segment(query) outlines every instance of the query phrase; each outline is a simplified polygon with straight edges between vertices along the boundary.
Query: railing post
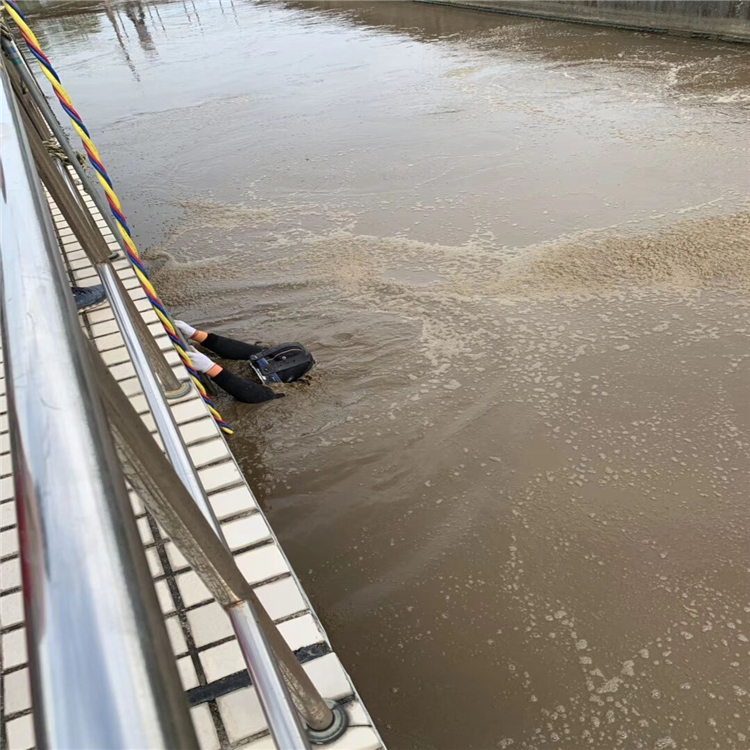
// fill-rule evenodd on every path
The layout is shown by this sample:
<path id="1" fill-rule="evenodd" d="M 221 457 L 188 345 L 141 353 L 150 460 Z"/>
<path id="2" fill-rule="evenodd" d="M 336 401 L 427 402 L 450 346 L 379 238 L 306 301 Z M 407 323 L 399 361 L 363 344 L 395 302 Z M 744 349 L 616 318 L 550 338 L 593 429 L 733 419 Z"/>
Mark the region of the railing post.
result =
<path id="1" fill-rule="evenodd" d="M 47 205 L 42 193 L 5 69 L 0 67 L 0 300 L 17 507 L 37 748 L 197 748 L 197 743 L 133 514 L 89 365 L 89 357 L 65 279 Z"/>

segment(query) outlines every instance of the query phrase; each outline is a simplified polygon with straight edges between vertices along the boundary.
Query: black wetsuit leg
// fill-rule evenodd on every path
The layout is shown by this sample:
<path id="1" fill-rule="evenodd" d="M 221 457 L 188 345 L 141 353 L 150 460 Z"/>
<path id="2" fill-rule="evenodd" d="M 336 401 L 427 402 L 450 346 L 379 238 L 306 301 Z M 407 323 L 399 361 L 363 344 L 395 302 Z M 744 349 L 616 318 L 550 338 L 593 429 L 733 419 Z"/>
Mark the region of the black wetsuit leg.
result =
<path id="1" fill-rule="evenodd" d="M 247 380 L 225 369 L 211 380 L 237 400 L 246 403 L 259 403 L 274 399 L 283 397 L 283 394 L 276 393 L 267 387 L 251 381 Z"/>
<path id="2" fill-rule="evenodd" d="M 199 344 L 223 358 L 235 360 L 248 360 L 252 354 L 256 354 L 264 350 L 261 347 L 211 333 L 209 333 L 204 341 Z"/>

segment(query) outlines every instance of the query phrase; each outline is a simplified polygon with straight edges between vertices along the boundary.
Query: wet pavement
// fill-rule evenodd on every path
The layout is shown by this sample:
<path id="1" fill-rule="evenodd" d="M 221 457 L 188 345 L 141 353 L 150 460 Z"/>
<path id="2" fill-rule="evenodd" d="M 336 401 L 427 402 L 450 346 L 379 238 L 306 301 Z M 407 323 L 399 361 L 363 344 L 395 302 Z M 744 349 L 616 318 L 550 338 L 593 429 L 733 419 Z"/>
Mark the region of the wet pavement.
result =
<path id="1" fill-rule="evenodd" d="M 50 4 L 33 25 L 99 144 L 160 291 L 178 315 L 204 328 L 250 340 L 306 342 L 320 362 L 309 384 L 290 386 L 287 399 L 256 407 L 220 400 L 221 411 L 237 430 L 231 444 L 388 745 L 393 748 L 746 748 L 750 743 L 750 400 L 750 171 L 750 48 L 395 2 L 92 2 Z"/>

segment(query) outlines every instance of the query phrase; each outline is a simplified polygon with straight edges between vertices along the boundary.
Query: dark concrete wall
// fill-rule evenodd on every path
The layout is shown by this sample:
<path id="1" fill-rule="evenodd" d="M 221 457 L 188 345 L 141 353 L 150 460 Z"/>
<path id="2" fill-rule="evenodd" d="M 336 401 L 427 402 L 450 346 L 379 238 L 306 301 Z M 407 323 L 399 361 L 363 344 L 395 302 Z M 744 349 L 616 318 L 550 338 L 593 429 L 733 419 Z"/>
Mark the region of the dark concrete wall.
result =
<path id="1" fill-rule="evenodd" d="M 561 20 L 701 36 L 750 43 L 750 0 L 417 0 L 447 5 Z"/>

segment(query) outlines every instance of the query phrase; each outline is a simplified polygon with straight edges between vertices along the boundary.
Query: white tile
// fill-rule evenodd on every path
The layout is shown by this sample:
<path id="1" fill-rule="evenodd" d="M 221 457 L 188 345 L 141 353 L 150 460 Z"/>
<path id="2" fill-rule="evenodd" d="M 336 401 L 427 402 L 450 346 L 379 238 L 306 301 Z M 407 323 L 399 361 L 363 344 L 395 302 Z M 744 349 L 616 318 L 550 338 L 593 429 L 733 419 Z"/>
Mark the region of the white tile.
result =
<path id="1" fill-rule="evenodd" d="M 136 377 L 135 369 L 127 356 L 127 352 L 126 351 L 124 361 L 116 365 L 110 367 L 110 371 L 114 378 L 118 381 L 128 378 Z"/>
<path id="2" fill-rule="evenodd" d="M 0 590 L 5 591 L 21 586 L 20 558 L 16 557 L 9 560 L 5 561 L 0 564 Z"/>
<path id="3" fill-rule="evenodd" d="M 63 240 L 63 251 L 66 261 L 71 264 L 71 267 L 80 269 L 85 268 L 93 268 L 93 267 L 75 234 L 66 236 Z M 72 265 L 77 261 L 78 265 Z"/>
<path id="4" fill-rule="evenodd" d="M 244 480 L 233 460 L 226 462 L 203 469 L 198 472 L 200 480 L 207 493 L 230 485 Z"/>
<path id="5" fill-rule="evenodd" d="M 7 730 L 8 750 L 31 750 L 34 746 L 35 740 L 32 715 L 28 714 L 7 723 Z"/>
<path id="6" fill-rule="evenodd" d="M 68 264 L 71 270 L 87 269 L 91 268 L 91 264 L 86 256 L 79 258 L 72 259 L 68 253 Z M 80 247 L 80 243 L 75 243 L 79 246 L 73 252 L 75 253 Z M 66 250 L 68 249 L 66 246 Z"/>
<path id="7" fill-rule="evenodd" d="M 198 394 L 198 389 L 193 385 L 188 392 L 176 398 L 169 399 L 169 405 L 173 408 L 179 404 L 184 404 L 190 401 L 200 400 L 200 396 Z M 187 375 L 186 369 L 183 374 Z"/>
<path id="8" fill-rule="evenodd" d="M 319 691 L 324 698 L 337 700 L 349 696 L 353 692 L 345 671 L 335 653 L 330 653 L 322 657 L 313 660 L 302 665 Z"/>
<path id="9" fill-rule="evenodd" d="M 212 642 L 235 635 L 228 616 L 217 602 L 210 603 L 187 613 L 187 618 L 196 646 L 200 647 Z"/>
<path id="10" fill-rule="evenodd" d="M 331 750 L 376 750 L 382 746 L 377 735 L 372 728 L 361 726 L 351 728 L 338 740 L 325 746 Z"/>
<path id="11" fill-rule="evenodd" d="M 133 377 L 118 382 L 124 394 L 129 397 L 142 394 L 142 389 L 139 381 L 137 377 Z"/>
<path id="12" fill-rule="evenodd" d="M 200 467 L 217 461 L 224 458 L 228 458 L 230 455 L 226 442 L 221 438 L 217 436 L 217 438 L 195 446 L 190 448 L 190 454 L 195 466 Z"/>
<path id="13" fill-rule="evenodd" d="M 131 364 L 131 372 L 134 373 L 127 351 L 123 345 L 115 349 L 111 349 L 107 351 L 102 351 L 101 354 L 102 360 L 110 367 L 125 363 Z"/>
<path id="14" fill-rule="evenodd" d="M 15 503 L 13 501 L 0 504 L 0 527 L 15 525 L 16 519 Z"/>
<path id="15" fill-rule="evenodd" d="M 320 629 L 311 614 L 305 614 L 305 615 L 286 621 L 278 625 L 278 628 L 285 640 L 292 650 L 296 650 L 306 646 L 326 641 Z"/>
<path id="16" fill-rule="evenodd" d="M 131 405 L 137 414 L 142 414 L 149 410 L 148 404 L 146 400 L 144 395 L 140 394 L 136 394 L 136 395 L 128 397 Z"/>
<path id="17" fill-rule="evenodd" d="M 289 568 L 280 551 L 274 544 L 270 544 L 235 556 L 238 566 L 245 577 L 251 584 L 289 572 Z"/>
<path id="18" fill-rule="evenodd" d="M 227 730 L 229 741 L 235 742 L 264 730 L 266 725 L 254 688 L 250 687 L 235 692 L 218 699 L 218 705 Z M 353 726 L 338 741 L 325 746 L 336 750 L 376 750 L 382 746 L 377 735 L 369 726 Z M 273 750 L 277 747 L 269 734 L 241 747 L 256 750 Z"/>
<path id="19" fill-rule="evenodd" d="M 7 477 L 0 479 L 0 500 L 11 500 L 14 496 L 14 486 L 12 477 Z"/>
<path id="20" fill-rule="evenodd" d="M 114 320 L 114 314 L 110 306 L 106 305 L 86 313 L 87 319 L 90 324 L 95 324 Z"/>
<path id="21" fill-rule="evenodd" d="M 158 448 L 164 453 L 164 447 L 162 439 L 158 432 L 151 433 L 151 437 Z"/>
<path id="22" fill-rule="evenodd" d="M 257 508 L 257 504 L 253 496 L 247 486 L 243 485 L 227 490 L 218 492 L 211 495 L 209 499 L 216 515 L 219 519 L 252 509 Z"/>
<path id="23" fill-rule="evenodd" d="M 26 710 L 31 708 L 31 698 L 29 676 L 29 668 L 25 668 L 2 676 L 5 699 L 4 709 L 6 714 L 11 714 Z"/>
<path id="24" fill-rule="evenodd" d="M 143 517 L 138 519 L 136 523 L 140 534 L 141 540 L 146 544 L 151 543 L 153 540 L 149 523 L 147 518 Z"/>
<path id="25" fill-rule="evenodd" d="M 164 571 L 160 562 L 157 550 L 155 548 L 146 549 L 146 557 L 152 576 L 155 577 L 163 575 Z"/>
<path id="26" fill-rule="evenodd" d="M 367 726 L 371 724 L 370 719 L 363 705 L 359 701 L 355 700 L 344 705 L 349 718 L 349 726 L 353 727 L 360 726 Z"/>
<path id="27" fill-rule="evenodd" d="M 17 553 L 19 548 L 18 547 L 19 540 L 17 531 L 14 529 L 0 532 L 0 556 L 5 557 Z"/>
<path id="28" fill-rule="evenodd" d="M 65 246 L 64 251 L 65 256 L 69 262 L 82 259 L 87 258 L 87 256 L 83 249 L 74 249 L 69 246 Z"/>
<path id="29" fill-rule="evenodd" d="M 91 270 L 85 270 L 83 271 L 73 271 L 73 277 L 77 286 L 92 286 L 99 285 L 101 281 L 97 273 Z"/>
<path id="30" fill-rule="evenodd" d="M 108 321 L 91 324 L 91 333 L 97 338 L 110 334 L 119 333 L 119 328 L 116 321 L 113 319 Z"/>
<path id="31" fill-rule="evenodd" d="M 8 669 L 25 664 L 28 660 L 25 629 L 21 628 L 7 633 L 2 636 L 2 646 L 3 668 Z"/>
<path id="32" fill-rule="evenodd" d="M 180 357 L 173 347 L 170 351 L 164 352 L 164 355 L 167 362 L 172 365 L 178 365 L 182 367 L 182 371 L 185 373 L 184 366 Z"/>
<path id="33" fill-rule="evenodd" d="M 22 622 L 24 618 L 24 612 L 21 591 L 16 593 L 0 596 L 0 626 L 7 627 Z"/>
<path id="34" fill-rule="evenodd" d="M 131 488 L 129 492 L 129 496 L 133 507 L 133 511 L 136 516 L 142 515 L 146 511 L 140 499 L 135 492 L 134 493 Z"/>
<path id="35" fill-rule="evenodd" d="M 212 417 L 206 417 L 206 418 L 184 425 L 179 428 L 181 434 L 184 440 L 189 444 L 195 441 L 216 435 L 218 430 Z"/>
<path id="36" fill-rule="evenodd" d="M 131 290 L 136 289 L 143 294 L 140 283 L 136 277 L 133 275 L 123 279 L 123 285 L 127 290 Z M 123 275 L 121 273 L 121 278 Z"/>
<path id="37" fill-rule="evenodd" d="M 201 652 L 200 658 L 209 682 L 213 681 L 245 669 L 245 663 L 239 645 L 235 639 Z"/>
<path id="38" fill-rule="evenodd" d="M 217 703 L 226 728 L 229 740 L 233 742 L 261 731 L 267 726 L 254 688 L 248 687 L 231 693 L 225 696 L 218 698 Z"/>
<path id="39" fill-rule="evenodd" d="M 198 741 L 201 750 L 217 750 L 220 746 L 212 716 L 209 708 L 207 704 L 202 704 L 192 708 L 190 712 Z"/>
<path id="40" fill-rule="evenodd" d="M 208 590 L 200 580 L 194 570 L 175 576 L 185 607 L 189 607 L 199 603 L 213 598 Z"/>
<path id="41" fill-rule="evenodd" d="M 187 383 L 197 394 L 197 390 L 185 368 L 180 361 L 179 363 L 170 365 L 171 369 L 178 381 L 182 384 Z M 169 363 L 169 359 L 165 356 L 165 360 Z M 205 436 L 210 438 L 210 435 Z M 211 420 L 213 422 L 212 417 Z"/>
<path id="42" fill-rule="evenodd" d="M 192 445 L 191 453 L 218 517 L 224 519 L 259 507 L 231 456 L 225 441 L 193 385 L 192 394 L 180 402 L 171 405 L 183 436 Z M 305 612 L 280 624 L 279 629 L 294 650 L 325 639 L 293 577 L 287 577 L 256 589 L 257 594 L 274 620 Z M 141 413 L 144 424 L 153 432 L 154 426 L 109 306 L 88 313 L 86 322 L 122 388 Z M 252 735 L 264 729 L 265 721 L 253 689 L 245 689 L 223 697 L 218 701 L 232 743 Z M 127 288 L 171 366 L 183 381 L 188 377 L 126 259 L 122 258 L 115 264 Z M 251 584 L 289 573 L 288 563 L 275 544 L 268 543 L 236 557 L 238 566 Z M 228 617 L 213 601 L 187 614 L 195 641 L 200 647 L 233 634 Z M 269 540 L 272 533 L 263 515 L 256 512 L 222 525 L 230 547 L 235 550 Z M 304 665 L 326 696 L 341 697 L 352 694 L 350 684 L 336 656 L 332 654 Z M 210 681 L 244 669 L 244 661 L 235 640 L 203 651 L 200 658 Z M 99 283 L 98 277 L 62 218 L 69 260 L 81 285 Z M 219 742 L 209 708 L 205 703 L 190 710 L 202 750 L 218 750 Z M 19 705 L 29 704 L 26 668 L 5 676 L 6 711 L 25 710 Z M 2 638 L 3 660 L 5 668 L 22 665 L 26 656 L 24 629 L 9 632 Z M 31 717 L 23 717 L 7 724 L 9 750 L 26 750 L 34 745 Z M 211 595 L 193 571 L 176 577 L 186 607 L 211 599 Z M 379 746 L 376 734 L 366 727 L 348 731 L 345 743 L 330 746 L 336 750 L 373 750 Z M 23 621 L 21 594 L 0 597 L 0 622 L 6 626 Z M 8 478 L 11 471 L 7 431 L 7 414 L 0 422 L 0 477 Z M 166 623 L 173 651 L 182 653 L 188 650 L 179 620 L 172 615 Z M 187 690 L 200 684 L 191 658 L 187 655 L 176 662 L 184 686 Z M 18 585 L 18 560 L 8 560 L 0 566 L 2 585 Z M 162 611 L 171 612 L 175 608 L 166 581 L 155 583 Z M 0 508 L 0 526 L 9 526 L 16 522 L 13 503 Z M 16 548 L 15 532 L 0 534 L 0 555 Z M 367 713 L 355 702 L 347 709 L 354 723 L 367 724 Z M 165 547 L 172 566 L 181 567 L 187 563 L 170 541 Z M 156 548 L 146 552 L 152 572 L 163 575 Z M 276 747 L 267 735 L 248 745 L 256 750 Z M 142 517 L 137 524 L 146 544 L 152 539 L 148 523 Z M 113 247 L 118 246 L 97 211 L 99 224 Z M 12 497 L 12 482 L 3 483 L 4 496 Z M 0 410 L 5 392 L 4 385 L 0 382 Z M 134 505 L 140 514 L 143 508 L 137 499 Z"/>
<path id="43" fill-rule="evenodd" d="M 181 654 L 187 652 L 187 646 L 178 617 L 174 616 L 166 619 L 165 622 L 172 649 L 175 654 Z"/>
<path id="44" fill-rule="evenodd" d="M 174 346 L 167 334 L 167 333 L 161 320 L 158 319 L 147 324 L 149 330 L 160 348 L 169 348 Z"/>
<path id="45" fill-rule="evenodd" d="M 199 680 L 194 666 L 191 657 L 188 655 L 177 660 L 177 667 L 184 690 L 189 690 L 200 685 Z"/>
<path id="46" fill-rule="evenodd" d="M 267 523 L 261 513 L 255 513 L 253 515 L 232 521 L 222 525 L 222 530 L 224 534 L 228 545 L 233 550 L 255 544 L 271 537 L 270 531 Z"/>
<path id="47" fill-rule="evenodd" d="M 277 746 L 273 739 L 270 735 L 265 735 L 247 744 L 242 745 L 243 750 L 246 748 L 250 750 L 277 750 Z"/>
<path id="48" fill-rule="evenodd" d="M 163 613 L 166 614 L 173 612 L 175 607 L 167 582 L 163 580 L 155 583 L 155 587 L 160 606 Z"/>
<path id="49" fill-rule="evenodd" d="M 141 415 L 141 419 L 144 425 L 150 433 L 156 433 L 156 426 L 152 416 L 149 412 Z"/>
<path id="50" fill-rule="evenodd" d="M 277 620 L 307 609 L 307 604 L 292 576 L 256 588 L 255 592 L 271 618 Z"/>
<path id="51" fill-rule="evenodd" d="M 196 397 L 189 401 L 179 403 L 171 408 L 176 421 L 180 424 L 190 420 L 196 419 L 202 416 L 206 413 L 202 399 Z M 171 359 L 168 355 L 167 360 Z"/>
<path id="52" fill-rule="evenodd" d="M 377 735 L 370 727 L 360 726 L 356 726 L 351 728 L 338 740 L 324 747 L 334 750 L 376 750 L 382 747 Z M 276 750 L 277 746 L 269 734 L 242 746 L 243 750 Z"/>

